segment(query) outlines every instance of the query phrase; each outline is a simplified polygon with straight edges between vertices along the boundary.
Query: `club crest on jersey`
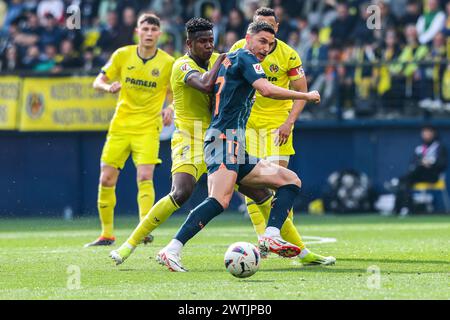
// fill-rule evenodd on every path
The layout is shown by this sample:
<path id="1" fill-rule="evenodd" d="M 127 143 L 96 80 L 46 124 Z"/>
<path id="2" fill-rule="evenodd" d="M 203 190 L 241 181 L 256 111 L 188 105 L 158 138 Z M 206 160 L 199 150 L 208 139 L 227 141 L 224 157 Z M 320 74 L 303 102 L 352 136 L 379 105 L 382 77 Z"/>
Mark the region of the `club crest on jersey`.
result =
<path id="1" fill-rule="evenodd" d="M 158 77 L 159 77 L 160 73 L 159 69 L 155 69 L 157 68 L 153 69 L 151 73 L 153 75 L 151 76 Z"/>
<path id="2" fill-rule="evenodd" d="M 253 64 L 253 67 L 256 73 L 259 74 L 264 74 L 264 71 L 261 65 L 262 64 L 256 63 L 258 64 Z"/>
<path id="3" fill-rule="evenodd" d="M 191 66 L 187 63 L 185 63 L 180 67 L 181 71 L 186 72 L 192 70 Z"/>
<path id="4" fill-rule="evenodd" d="M 279 71 L 279 67 L 277 65 L 273 64 L 271 64 L 269 68 L 269 70 L 273 73 L 277 73 Z"/>

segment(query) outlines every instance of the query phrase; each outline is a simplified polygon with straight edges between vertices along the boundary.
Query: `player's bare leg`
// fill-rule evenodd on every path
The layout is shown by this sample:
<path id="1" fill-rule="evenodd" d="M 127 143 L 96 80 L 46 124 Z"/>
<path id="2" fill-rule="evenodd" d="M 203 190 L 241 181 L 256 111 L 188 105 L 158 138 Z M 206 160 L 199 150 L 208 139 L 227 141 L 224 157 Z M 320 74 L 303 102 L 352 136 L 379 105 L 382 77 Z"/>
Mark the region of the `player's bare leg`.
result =
<path id="1" fill-rule="evenodd" d="M 114 167 L 106 164 L 102 164 L 99 184 L 98 197 L 98 207 L 99 215 L 102 227 L 102 232 L 101 236 L 92 242 L 85 245 L 85 247 L 96 246 L 106 246 L 113 245 L 115 241 L 115 238 L 113 234 L 114 208 L 116 204 L 115 187 L 117 183 L 120 171 Z"/>

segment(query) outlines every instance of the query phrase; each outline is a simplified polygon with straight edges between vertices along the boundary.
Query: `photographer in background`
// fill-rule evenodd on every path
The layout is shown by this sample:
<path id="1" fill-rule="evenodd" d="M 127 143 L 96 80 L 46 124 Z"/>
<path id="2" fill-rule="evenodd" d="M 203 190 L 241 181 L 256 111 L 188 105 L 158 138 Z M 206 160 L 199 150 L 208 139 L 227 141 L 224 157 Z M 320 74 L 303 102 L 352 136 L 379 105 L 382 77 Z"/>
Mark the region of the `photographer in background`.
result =
<path id="1" fill-rule="evenodd" d="M 447 151 L 444 145 L 440 142 L 437 129 L 430 125 L 423 126 L 421 131 L 422 143 L 415 148 L 413 159 L 409 168 L 409 173 L 398 179 L 392 179 L 390 183 L 390 187 L 396 187 L 396 197 L 395 210 L 402 216 L 408 215 L 411 210 L 412 200 L 411 193 L 411 189 L 414 184 L 420 182 L 425 182 L 434 183 L 438 181 L 440 175 L 447 169 Z"/>

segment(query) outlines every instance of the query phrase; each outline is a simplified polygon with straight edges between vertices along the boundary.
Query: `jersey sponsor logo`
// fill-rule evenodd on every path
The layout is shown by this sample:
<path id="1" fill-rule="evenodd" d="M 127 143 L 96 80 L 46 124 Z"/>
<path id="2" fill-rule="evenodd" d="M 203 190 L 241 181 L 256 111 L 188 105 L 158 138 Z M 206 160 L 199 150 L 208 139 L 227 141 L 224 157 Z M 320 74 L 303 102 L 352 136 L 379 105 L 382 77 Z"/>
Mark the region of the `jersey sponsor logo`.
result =
<path id="1" fill-rule="evenodd" d="M 151 88 L 155 88 L 157 87 L 157 83 L 156 82 L 143 80 L 127 77 L 125 82 L 133 85 L 146 87 Z"/>
<path id="2" fill-rule="evenodd" d="M 257 74 L 264 74 L 264 71 L 261 65 L 262 64 L 256 63 L 258 64 L 254 64 L 252 65 L 254 69 Z"/>
<path id="3" fill-rule="evenodd" d="M 184 63 L 180 68 L 180 70 L 184 72 L 188 72 L 188 71 L 192 70 L 192 68 L 188 63 Z"/>
<path id="4" fill-rule="evenodd" d="M 127 67 L 128 70 L 132 70 L 136 67 L 132 66 Z"/>
<path id="5" fill-rule="evenodd" d="M 278 78 L 276 77 L 269 77 L 267 78 L 269 82 L 277 82 L 278 80 Z"/>
<path id="6" fill-rule="evenodd" d="M 296 60 L 298 58 L 295 56 L 291 57 L 290 56 L 290 60 Z"/>
<path id="7" fill-rule="evenodd" d="M 44 98 L 42 94 L 38 93 L 30 93 L 27 98 L 26 107 L 26 111 L 28 115 L 31 119 L 38 119 L 43 114 L 44 108 Z"/>
<path id="8" fill-rule="evenodd" d="M 151 76 L 158 77 L 159 77 L 160 73 L 159 69 L 155 69 L 157 68 L 153 69 L 151 73 L 153 75 Z"/>
<path id="9" fill-rule="evenodd" d="M 269 70 L 273 73 L 277 73 L 279 71 L 279 67 L 275 64 L 271 64 L 269 68 Z"/>

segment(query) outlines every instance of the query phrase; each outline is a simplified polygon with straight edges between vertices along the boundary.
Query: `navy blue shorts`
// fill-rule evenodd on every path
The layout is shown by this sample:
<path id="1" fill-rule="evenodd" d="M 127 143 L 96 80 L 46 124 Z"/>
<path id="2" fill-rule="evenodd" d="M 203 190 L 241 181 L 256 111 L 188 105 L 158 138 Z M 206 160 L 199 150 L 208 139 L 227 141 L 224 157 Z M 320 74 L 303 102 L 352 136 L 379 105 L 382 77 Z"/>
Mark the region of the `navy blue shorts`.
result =
<path id="1" fill-rule="evenodd" d="M 233 139 L 227 139 L 225 135 L 222 135 L 217 139 L 213 137 L 205 141 L 204 146 L 204 152 L 205 162 L 207 166 L 208 174 L 209 175 L 224 167 L 237 173 L 237 183 L 240 181 L 251 172 L 260 160 L 259 159 L 248 154 L 245 149 L 245 140 L 243 143 L 234 137 Z"/>

